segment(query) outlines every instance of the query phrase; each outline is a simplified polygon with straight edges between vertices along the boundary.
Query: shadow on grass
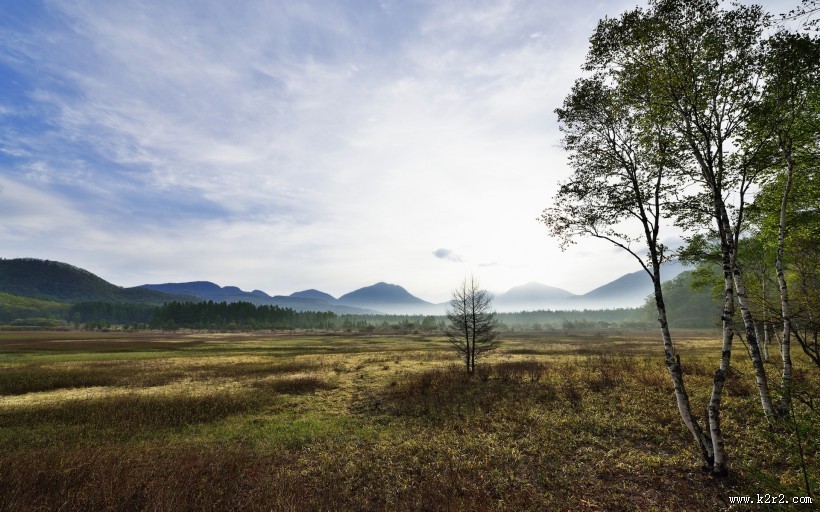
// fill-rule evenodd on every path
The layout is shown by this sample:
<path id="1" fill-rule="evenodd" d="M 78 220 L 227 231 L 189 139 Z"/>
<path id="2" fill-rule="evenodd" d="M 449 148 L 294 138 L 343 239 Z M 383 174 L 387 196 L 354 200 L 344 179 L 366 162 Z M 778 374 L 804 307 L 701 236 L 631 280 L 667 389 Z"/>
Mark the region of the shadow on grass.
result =
<path id="1" fill-rule="evenodd" d="M 121 434 L 133 434 L 145 430 L 175 428 L 194 424 L 212 422 L 234 415 L 262 408 L 269 397 L 244 393 L 201 395 L 182 394 L 172 395 L 143 395 L 132 393 L 108 398 L 69 400 L 58 404 L 40 405 L 10 410 L 0 411 L 0 428 L 14 428 L 35 429 L 47 424 L 63 426 L 79 426 L 95 431 L 105 431 Z"/>
<path id="2" fill-rule="evenodd" d="M 29 393 L 50 391 L 62 389 L 83 388 L 102 386 L 119 386 L 148 387 L 166 385 L 184 378 L 188 375 L 182 368 L 143 368 L 127 362 L 99 362 L 92 365 L 80 365 L 62 368 L 45 365 L 24 365 L 6 368 L 0 374 L 0 396 L 19 395 Z"/>
<path id="3" fill-rule="evenodd" d="M 170 366 L 159 363 L 148 366 L 132 361 L 102 361 L 91 364 L 79 364 L 63 367 L 44 364 L 29 364 L 9 367 L 0 372 L 0 396 L 6 396 L 63 389 L 95 387 L 100 386 L 136 387 L 141 388 L 165 385 L 187 378 L 198 381 L 207 381 L 213 379 L 233 379 L 260 378 L 268 376 L 317 371 L 323 369 L 324 365 L 309 361 L 271 361 L 207 364 L 188 367 L 175 365 Z"/>
<path id="4" fill-rule="evenodd" d="M 253 383 L 253 387 L 278 393 L 289 394 L 306 394 L 314 392 L 318 390 L 328 390 L 337 388 L 337 384 L 312 376 L 303 376 L 301 377 L 276 379 L 274 380 L 259 380 Z"/>

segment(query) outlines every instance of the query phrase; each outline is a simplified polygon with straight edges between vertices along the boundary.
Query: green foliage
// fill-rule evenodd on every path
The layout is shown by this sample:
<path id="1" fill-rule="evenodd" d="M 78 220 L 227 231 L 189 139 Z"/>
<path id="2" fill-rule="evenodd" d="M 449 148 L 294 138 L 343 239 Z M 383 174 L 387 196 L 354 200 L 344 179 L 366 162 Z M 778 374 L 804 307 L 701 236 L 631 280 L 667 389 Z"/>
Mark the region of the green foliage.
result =
<path id="1" fill-rule="evenodd" d="M 662 285 L 669 325 L 676 328 L 706 328 L 719 326 L 722 312 L 722 304 L 715 295 L 711 287 L 707 288 L 699 287 L 696 276 L 695 271 L 685 271 Z M 647 320 L 654 319 L 657 315 L 654 297 L 648 297 L 642 309 Z"/>

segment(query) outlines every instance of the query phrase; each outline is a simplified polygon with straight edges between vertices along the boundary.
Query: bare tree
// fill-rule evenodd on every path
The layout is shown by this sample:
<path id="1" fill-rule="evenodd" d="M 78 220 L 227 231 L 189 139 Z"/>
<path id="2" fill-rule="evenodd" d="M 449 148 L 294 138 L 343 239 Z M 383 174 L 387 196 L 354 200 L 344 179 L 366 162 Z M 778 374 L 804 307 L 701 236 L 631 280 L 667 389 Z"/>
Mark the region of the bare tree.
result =
<path id="1" fill-rule="evenodd" d="M 453 292 L 449 307 L 446 315 L 450 323 L 446 331 L 449 342 L 463 358 L 468 373 L 474 373 L 476 358 L 498 347 L 500 343 L 498 336 L 496 314 L 492 309 L 492 296 L 488 291 L 481 289 L 477 280 L 472 275 L 469 279 L 465 278 L 460 285 Z"/>

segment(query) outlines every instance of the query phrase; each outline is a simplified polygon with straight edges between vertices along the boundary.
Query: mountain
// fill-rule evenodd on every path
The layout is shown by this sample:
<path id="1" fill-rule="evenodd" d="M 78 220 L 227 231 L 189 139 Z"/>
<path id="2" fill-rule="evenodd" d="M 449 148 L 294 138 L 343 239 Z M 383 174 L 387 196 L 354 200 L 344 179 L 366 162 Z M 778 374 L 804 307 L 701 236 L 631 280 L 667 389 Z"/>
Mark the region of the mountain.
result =
<path id="1" fill-rule="evenodd" d="M 0 259 L 0 292 L 18 296 L 35 298 L 40 300 L 70 302 L 97 301 L 119 303 L 161 304 L 174 300 L 194 300 L 190 295 L 169 294 L 141 288 L 123 288 L 110 283 L 88 271 L 65 263 L 31 258 Z"/>
<path id="2" fill-rule="evenodd" d="M 332 296 L 313 290 L 307 291 L 316 293 L 304 295 L 302 291 L 288 296 L 277 295 L 272 297 L 261 290 L 246 292 L 235 286 L 227 286 L 223 287 L 208 281 L 196 281 L 194 282 L 154 284 L 141 285 L 142 288 L 169 293 L 183 293 L 195 296 L 198 300 L 220 302 L 247 302 L 257 305 L 273 305 L 298 311 L 331 311 L 337 314 L 373 314 L 377 312 L 350 305 L 338 304 Z M 331 301 L 323 300 L 319 294 L 329 296 Z"/>
<path id="3" fill-rule="evenodd" d="M 651 281 L 644 270 L 640 270 L 622 276 L 572 300 L 584 306 L 578 309 L 605 309 L 623 307 L 637 307 L 643 305 L 647 296 L 653 293 L 654 289 Z M 675 261 L 662 264 L 661 275 L 664 282 L 674 279 L 682 272 L 686 270 L 682 263 Z"/>
<path id="4" fill-rule="evenodd" d="M 582 295 L 577 295 L 563 289 L 548 286 L 538 283 L 531 283 L 513 288 L 503 294 L 497 295 L 494 301 L 495 309 L 500 312 L 514 312 L 528 310 L 570 310 L 622 308 L 642 306 L 647 296 L 653 293 L 653 286 L 645 271 L 640 270 L 622 276 Z M 680 262 L 672 261 L 662 265 L 662 277 L 665 282 L 673 279 L 686 269 Z"/>
<path id="5" fill-rule="evenodd" d="M 290 297 L 296 298 L 309 299 L 313 299 L 322 300 L 331 304 L 336 303 L 338 300 L 329 294 L 314 289 L 311 289 L 292 293 Z"/>
<path id="6" fill-rule="evenodd" d="M 544 305 L 554 304 L 567 301 L 577 296 L 576 295 L 564 289 L 549 286 L 534 282 L 515 287 L 502 294 L 497 296 L 493 302 L 496 310 L 500 312 L 514 312 L 535 309 L 545 309 Z"/>
<path id="7" fill-rule="evenodd" d="M 373 285 L 355 290 L 339 297 L 338 302 L 345 305 L 371 309 L 390 314 L 442 314 L 446 305 L 442 304 L 432 304 L 410 294 L 407 290 L 400 286 L 383 282 L 379 282 Z"/>
<path id="8" fill-rule="evenodd" d="M 271 296 L 259 290 L 246 292 L 234 286 L 221 287 L 213 282 L 205 281 L 180 283 L 146 284 L 142 288 L 168 293 L 180 293 L 194 296 L 201 300 L 219 302 L 248 302 L 258 305 L 274 305 L 299 311 L 331 311 L 337 314 L 355 314 L 359 315 L 384 313 L 389 314 L 443 314 L 444 306 L 429 303 L 412 295 L 400 286 L 380 282 L 372 286 L 361 288 L 344 295 L 338 299 L 327 293 L 314 289 L 295 292 L 288 296 L 281 295 Z"/>
<path id="9" fill-rule="evenodd" d="M 369 314 L 378 314 L 378 311 L 366 308 L 341 304 L 334 300 L 332 303 L 323 300 L 306 297 L 298 297 L 277 295 L 272 298 L 273 303 L 282 307 L 287 307 L 297 311 L 331 311 L 339 315 L 350 314 L 362 315 Z"/>
<path id="10" fill-rule="evenodd" d="M 139 287 L 140 288 L 158 291 L 165 293 L 189 295 L 200 299 L 209 300 L 213 300 L 217 297 L 228 295 L 227 291 L 214 283 L 207 281 L 197 281 L 193 282 L 156 284 L 146 284 Z"/>

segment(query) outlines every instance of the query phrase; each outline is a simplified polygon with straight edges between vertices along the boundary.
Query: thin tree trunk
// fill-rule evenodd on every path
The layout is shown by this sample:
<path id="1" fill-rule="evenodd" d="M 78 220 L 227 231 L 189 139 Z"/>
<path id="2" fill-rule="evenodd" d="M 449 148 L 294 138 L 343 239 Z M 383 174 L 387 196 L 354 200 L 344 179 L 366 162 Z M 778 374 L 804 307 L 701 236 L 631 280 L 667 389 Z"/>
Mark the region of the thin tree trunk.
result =
<path id="1" fill-rule="evenodd" d="M 791 329 L 792 331 L 787 282 L 785 281 L 783 257 L 785 241 L 786 221 L 786 212 L 788 204 L 788 196 L 792 185 L 793 165 L 790 158 L 786 158 L 787 168 L 785 187 L 781 201 L 778 235 L 778 241 L 776 263 L 776 270 L 780 295 L 781 314 L 783 325 L 783 333 L 780 350 L 783 367 L 781 378 L 781 395 L 780 411 L 781 417 L 788 417 L 791 406 L 791 392 L 792 366 L 790 351 Z"/>
<path id="2" fill-rule="evenodd" d="M 733 326 L 734 306 L 734 283 L 728 259 L 728 254 L 724 254 L 724 273 L 725 295 L 722 318 L 723 336 L 722 348 L 719 368 L 715 371 L 711 395 L 707 409 L 707 415 L 714 456 L 713 473 L 722 476 L 728 474 L 728 464 L 721 427 L 721 408 L 722 394 L 730 367 L 732 346 L 734 334 Z"/>
<path id="3" fill-rule="evenodd" d="M 692 413 L 689 397 L 685 387 L 680 358 L 675 353 L 667 318 L 665 305 L 660 282 L 659 265 L 653 265 L 654 279 L 655 299 L 658 315 L 658 321 L 662 335 L 666 367 L 672 380 L 677 404 L 683 422 L 694 438 L 701 451 L 701 455 L 708 466 L 713 467 L 714 457 L 711 440 L 704 434 L 703 430 Z"/>
<path id="4" fill-rule="evenodd" d="M 734 268 L 734 282 L 746 334 L 749 351 L 752 362 L 761 402 L 764 413 L 769 421 L 772 421 L 776 416 L 772 403 L 765 369 L 762 358 L 759 343 L 755 331 L 755 325 L 749 305 L 743 277 L 740 268 L 735 261 Z"/>
<path id="5" fill-rule="evenodd" d="M 465 293 L 464 306 L 463 316 L 464 316 L 465 340 L 466 345 L 465 349 L 466 369 L 468 374 L 472 374 L 471 363 L 471 356 L 470 358 L 471 351 L 470 332 L 467 309 L 466 292 L 466 284 L 464 288 Z"/>
<path id="6" fill-rule="evenodd" d="M 759 344 L 760 346 L 761 358 L 764 363 L 768 362 L 768 356 L 765 344 L 765 342 Z M 765 339 L 761 334 L 761 330 L 762 324 L 758 322 L 755 322 L 755 336 L 758 341 Z"/>
<path id="7" fill-rule="evenodd" d="M 768 305 L 766 285 L 767 277 L 766 279 L 767 269 L 764 262 L 761 272 L 761 277 L 760 281 L 761 289 L 761 300 L 763 311 L 763 318 L 761 323 L 757 324 L 758 328 L 762 330 L 762 337 L 759 329 L 756 333 L 756 338 L 761 344 L 761 351 L 763 362 L 768 364 L 769 360 L 769 353 L 767 325 L 768 315 Z M 762 261 L 765 261 L 765 254 L 762 250 L 760 256 Z"/>
<path id="8" fill-rule="evenodd" d="M 733 281 L 749 348 L 749 354 L 752 362 L 762 407 L 765 415 L 770 422 L 775 418 L 775 414 L 769 391 L 765 368 L 763 364 L 759 343 L 755 331 L 755 325 L 749 303 L 742 272 L 738 263 L 738 249 L 734 232 L 731 227 L 726 207 L 721 198 L 717 198 L 717 213 L 723 226 L 721 235 L 723 239 L 721 243 L 724 256 L 724 274 L 726 279 L 726 256 L 729 256 L 730 272 L 729 276 L 731 280 L 725 283 L 730 286 Z M 724 380 L 727 374 L 723 374 Z M 731 317 L 727 320 L 731 322 Z"/>
<path id="9" fill-rule="evenodd" d="M 470 355 L 471 361 L 471 374 L 475 371 L 476 344 L 477 332 L 477 320 L 476 287 L 474 279 L 471 277 L 470 289 L 471 291 L 471 308 L 470 313 L 471 317 L 472 339 Z"/>

